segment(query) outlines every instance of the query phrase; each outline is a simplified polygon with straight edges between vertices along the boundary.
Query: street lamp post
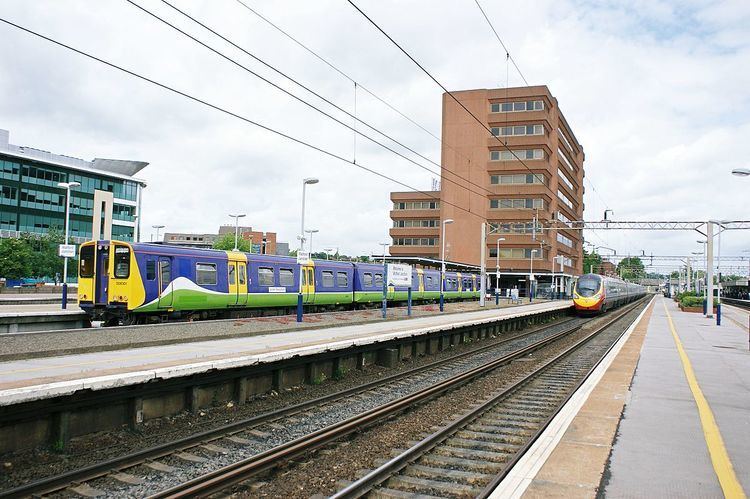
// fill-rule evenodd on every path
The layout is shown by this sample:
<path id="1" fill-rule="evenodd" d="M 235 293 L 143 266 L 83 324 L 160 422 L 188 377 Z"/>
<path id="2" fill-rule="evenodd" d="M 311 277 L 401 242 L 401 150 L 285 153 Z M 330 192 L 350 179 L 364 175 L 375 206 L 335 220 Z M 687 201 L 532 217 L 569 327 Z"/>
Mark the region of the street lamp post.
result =
<path id="1" fill-rule="evenodd" d="M 235 219 L 235 239 L 233 251 L 238 251 L 238 247 L 239 231 L 238 232 L 239 224 L 239 218 L 245 217 L 247 215 L 245 214 L 229 214 L 229 218 L 230 217 Z"/>
<path id="2" fill-rule="evenodd" d="M 441 269 L 440 290 L 439 309 L 441 313 L 444 309 L 444 291 L 445 271 L 446 273 L 445 264 L 445 253 L 446 231 L 446 225 L 453 223 L 453 219 L 446 219 L 442 221 L 441 228 Z"/>
<path id="3" fill-rule="evenodd" d="M 301 216 L 301 227 L 300 234 L 298 237 L 300 241 L 300 245 L 298 255 L 298 261 L 299 259 L 299 252 L 304 252 L 305 228 L 304 220 L 305 216 L 305 208 L 306 186 L 318 183 L 319 179 L 310 177 L 303 179 L 302 199 Z M 297 309 L 297 322 L 303 322 L 303 292 L 302 288 L 303 278 L 303 267 L 301 261 L 299 264 L 299 287 Z"/>
<path id="4" fill-rule="evenodd" d="M 496 305 L 499 305 L 500 276 L 500 268 L 499 264 L 500 254 L 500 242 L 505 240 L 505 238 L 499 237 L 496 242 L 496 279 L 495 298 Z"/>
<path id="5" fill-rule="evenodd" d="M 312 229 L 304 231 L 308 234 L 309 234 L 309 252 L 312 258 L 313 250 L 313 243 L 312 245 L 313 238 L 313 234 L 319 232 L 319 230 L 317 229 Z"/>
<path id="6" fill-rule="evenodd" d="M 69 240 L 69 236 L 70 194 L 71 188 L 80 186 L 80 182 L 61 182 L 57 184 L 57 186 L 66 189 L 66 198 L 65 221 L 65 230 L 64 243 L 67 247 Z M 67 309 L 67 280 L 68 258 L 66 255 L 64 258 L 63 280 L 62 289 L 62 309 Z"/>
<path id="7" fill-rule="evenodd" d="M 703 312 L 706 316 L 707 312 L 706 289 L 708 284 L 706 279 L 707 273 L 707 264 L 706 262 L 706 269 L 704 270 L 704 274 L 702 282 L 703 286 L 702 292 L 704 299 Z M 708 262 L 707 261 L 706 246 L 707 240 L 696 240 L 696 242 L 703 245 L 702 249 L 703 249 L 702 253 L 698 253 L 704 255 L 704 261 Z"/>

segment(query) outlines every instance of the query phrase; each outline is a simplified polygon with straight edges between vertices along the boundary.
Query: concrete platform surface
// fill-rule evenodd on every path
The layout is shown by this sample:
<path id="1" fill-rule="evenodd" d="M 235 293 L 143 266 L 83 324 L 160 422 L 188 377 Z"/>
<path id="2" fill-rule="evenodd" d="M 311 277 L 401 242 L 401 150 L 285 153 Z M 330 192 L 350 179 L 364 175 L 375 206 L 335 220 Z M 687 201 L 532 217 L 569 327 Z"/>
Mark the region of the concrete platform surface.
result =
<path id="1" fill-rule="evenodd" d="M 13 361 L 0 363 L 0 405 L 10 404 L 72 393 L 83 388 L 100 389 L 144 382 L 150 379 L 177 377 L 218 369 L 235 367 L 273 361 L 294 356 L 311 354 L 435 331 L 476 324 L 493 322 L 499 319 L 531 315 L 545 311 L 566 309 L 572 305 L 570 301 L 537 303 L 509 308 L 484 310 L 459 314 L 439 315 L 388 322 L 381 322 L 339 327 L 301 330 L 247 337 L 122 350 Z"/>
<path id="2" fill-rule="evenodd" d="M 718 328 L 713 320 L 699 314 L 680 312 L 673 300 L 661 298 L 654 308 L 646 337 L 631 388 L 631 399 L 626 406 L 612 451 L 608 470 L 609 478 L 603 482 L 603 494 L 608 497 L 743 497 L 750 489 L 750 355 L 747 330 L 727 320 Z M 685 356 L 681 354 L 669 322 L 670 316 Z M 690 368 L 695 373 L 691 383 Z"/>
<path id="3" fill-rule="evenodd" d="M 728 320 L 719 327 L 701 314 L 681 312 L 673 300 L 657 296 L 652 305 L 568 427 L 560 427 L 557 434 L 547 437 L 557 439 L 556 447 L 541 466 L 530 465 L 506 497 L 593 497 L 629 498 L 652 497 L 721 497 L 744 498 L 750 489 L 750 354 L 748 347 L 748 329 Z M 741 318 L 743 311 L 729 311 Z"/>

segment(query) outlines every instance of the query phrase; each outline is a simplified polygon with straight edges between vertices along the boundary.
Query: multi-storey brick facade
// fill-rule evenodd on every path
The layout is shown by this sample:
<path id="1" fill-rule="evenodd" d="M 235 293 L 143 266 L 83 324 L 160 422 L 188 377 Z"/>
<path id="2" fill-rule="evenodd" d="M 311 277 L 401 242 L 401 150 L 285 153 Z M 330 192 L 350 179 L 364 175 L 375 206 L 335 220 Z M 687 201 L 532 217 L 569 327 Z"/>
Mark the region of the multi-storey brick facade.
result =
<path id="1" fill-rule="evenodd" d="M 563 273 L 570 275 L 582 274 L 582 244 L 580 231 L 566 229 L 570 221 L 583 219 L 584 152 L 560 110 L 557 101 L 546 86 L 458 91 L 451 94 L 483 123 L 479 123 L 448 94 L 443 94 L 442 147 L 442 172 L 441 191 L 430 194 L 428 201 L 439 201 L 439 210 L 407 214 L 408 210 L 393 210 L 390 215 L 394 222 L 391 255 L 440 256 L 440 220 L 453 219 L 453 223 L 446 226 L 446 259 L 480 265 L 482 221 L 488 224 L 486 243 L 487 268 L 491 275 L 495 269 L 498 238 L 505 238 L 500 243 L 500 270 L 515 283 L 529 272 L 534 249 L 533 274 L 551 274 L 553 259 L 563 260 Z M 423 218 L 434 221 L 435 227 L 396 227 L 402 219 Z M 423 201 L 427 197 L 424 193 L 390 193 L 393 202 Z M 425 237 L 429 245 L 400 244 L 407 241 L 413 243 L 418 236 L 420 244 Z M 561 268 L 558 262 L 554 270 L 558 274 Z M 536 216 L 538 221 L 536 228 L 532 222 Z"/>

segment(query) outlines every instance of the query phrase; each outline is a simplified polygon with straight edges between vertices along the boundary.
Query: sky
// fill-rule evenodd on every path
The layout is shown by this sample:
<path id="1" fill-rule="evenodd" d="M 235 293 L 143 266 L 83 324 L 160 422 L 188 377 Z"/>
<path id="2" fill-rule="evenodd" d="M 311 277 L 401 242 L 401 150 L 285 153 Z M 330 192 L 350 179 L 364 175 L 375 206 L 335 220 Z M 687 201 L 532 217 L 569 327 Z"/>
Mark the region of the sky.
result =
<path id="1" fill-rule="evenodd" d="M 750 167 L 747 151 L 750 125 L 750 1 L 500 1 L 479 0 L 529 84 L 549 86 L 585 152 L 585 220 L 601 220 L 605 209 L 613 209 L 615 220 L 748 220 L 748 180 L 730 175 L 732 168 Z M 299 228 L 302 178 L 313 176 L 321 181 L 307 189 L 306 229 L 318 229 L 314 248 L 337 247 L 346 254 L 378 254 L 391 226 L 389 192 L 405 187 L 233 117 L 117 71 L 0 22 L 0 128 L 10 130 L 10 142 L 90 160 L 96 157 L 149 161 L 150 165 L 137 175 L 148 183 L 143 199 L 142 240 L 149 240 L 152 224 L 162 224 L 172 232 L 215 232 L 219 225 L 231 223 L 228 213 L 246 212 L 245 223 L 257 230 L 272 231 L 294 248 Z M 133 5 L 140 5 L 352 127 L 353 119 L 279 76 L 266 66 L 201 28 L 160 0 L 2 0 L 0 17 L 41 33 L 320 148 L 420 190 L 430 190 L 433 175 L 361 137 L 355 141 L 353 132 L 180 34 Z M 178 7 L 249 52 L 352 114 L 355 106 L 355 84 L 274 29 L 245 6 L 266 17 L 432 134 L 425 132 L 359 88 L 356 92 L 356 115 L 439 164 L 441 115 L 441 90 L 345 0 L 289 1 L 183 0 Z M 449 90 L 523 85 L 473 0 L 354 1 Z M 699 249 L 697 232 L 599 231 L 585 233 L 588 242 L 617 249 L 617 254 L 684 255 Z M 750 231 L 734 231 L 723 234 L 722 254 L 750 256 Z M 393 146 L 433 170 L 437 167 Z M 734 264 L 747 272 L 747 262 Z"/>

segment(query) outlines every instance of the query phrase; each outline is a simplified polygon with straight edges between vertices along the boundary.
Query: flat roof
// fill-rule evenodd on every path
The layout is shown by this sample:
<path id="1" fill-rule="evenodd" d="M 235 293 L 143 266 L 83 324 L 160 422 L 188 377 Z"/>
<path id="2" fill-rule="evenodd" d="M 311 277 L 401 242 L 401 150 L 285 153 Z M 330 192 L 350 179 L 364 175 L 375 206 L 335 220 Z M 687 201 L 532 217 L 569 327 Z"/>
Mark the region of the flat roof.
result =
<path id="1" fill-rule="evenodd" d="M 16 158 L 40 162 L 83 172 L 137 182 L 145 186 L 146 182 L 133 176 L 150 163 L 142 161 L 96 158 L 91 161 L 64 155 L 56 154 L 36 148 L 15 145 L 9 143 L 9 134 L 7 130 L 0 129 L 0 154 Z"/>

